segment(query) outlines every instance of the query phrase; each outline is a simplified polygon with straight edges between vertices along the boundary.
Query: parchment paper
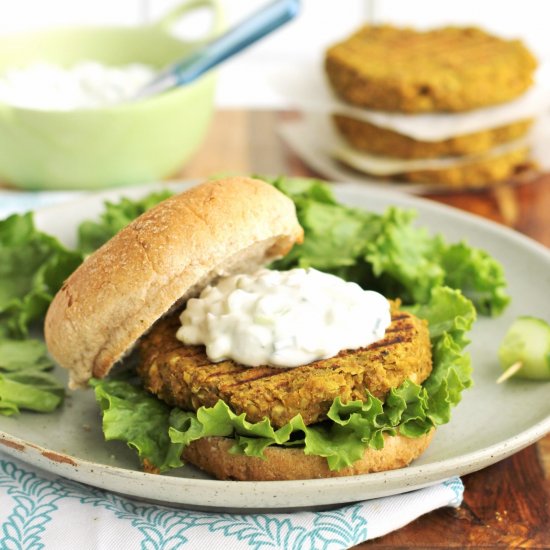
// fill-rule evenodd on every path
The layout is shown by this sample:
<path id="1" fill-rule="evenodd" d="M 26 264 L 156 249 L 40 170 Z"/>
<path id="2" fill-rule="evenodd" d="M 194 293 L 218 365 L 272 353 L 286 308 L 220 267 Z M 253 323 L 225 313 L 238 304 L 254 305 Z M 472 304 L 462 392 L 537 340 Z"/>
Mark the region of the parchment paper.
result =
<path id="1" fill-rule="evenodd" d="M 441 113 L 412 115 L 369 110 L 350 106 L 341 101 L 333 95 L 322 69 L 322 60 L 298 67 L 281 69 L 277 77 L 273 79 L 272 85 L 291 107 L 304 111 L 346 114 L 398 132 L 419 140 L 436 141 L 504 125 L 527 118 L 533 118 L 550 111 L 550 62 L 542 66 L 537 71 L 535 85 L 525 94 L 516 100 L 496 106 L 460 113 Z"/>

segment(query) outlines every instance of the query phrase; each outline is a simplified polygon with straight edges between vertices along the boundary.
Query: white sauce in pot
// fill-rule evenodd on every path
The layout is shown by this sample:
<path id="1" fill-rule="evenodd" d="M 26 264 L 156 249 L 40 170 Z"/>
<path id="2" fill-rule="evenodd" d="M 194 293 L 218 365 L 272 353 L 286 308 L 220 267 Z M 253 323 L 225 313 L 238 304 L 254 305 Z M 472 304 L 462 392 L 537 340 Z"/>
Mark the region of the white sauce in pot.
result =
<path id="1" fill-rule="evenodd" d="M 269 365 L 275 367 L 295 367 L 337 355 L 342 350 L 351 350 L 365 347 L 382 338 L 391 322 L 389 303 L 380 293 L 365 291 L 358 285 L 313 269 L 295 269 L 288 271 L 276 271 L 264 269 L 252 275 L 237 275 L 221 279 L 216 286 L 207 286 L 198 298 L 190 299 L 180 318 L 182 324 L 177 333 L 177 338 L 187 345 L 205 345 L 208 358 L 214 362 L 230 359 L 247 366 Z"/>
<path id="2" fill-rule="evenodd" d="M 135 63 L 117 67 L 109 66 L 93 61 L 82 61 L 69 68 L 65 68 L 49 63 L 35 63 L 25 67 L 13 67 L 0 74 L 0 102 L 23 108 L 46 110 L 67 110 L 105 107 L 127 101 L 135 97 L 138 91 L 155 76 L 154 68 L 143 64 Z"/>

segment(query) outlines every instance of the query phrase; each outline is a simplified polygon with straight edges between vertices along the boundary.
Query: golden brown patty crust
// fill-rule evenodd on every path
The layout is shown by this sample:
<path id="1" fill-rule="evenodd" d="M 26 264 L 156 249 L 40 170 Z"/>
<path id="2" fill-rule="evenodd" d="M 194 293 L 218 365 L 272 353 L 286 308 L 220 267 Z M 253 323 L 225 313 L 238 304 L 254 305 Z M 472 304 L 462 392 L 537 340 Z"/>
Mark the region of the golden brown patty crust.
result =
<path id="1" fill-rule="evenodd" d="M 211 364 L 205 353 L 204 346 L 186 346 L 174 337 L 180 322 L 176 314 L 160 321 L 140 343 L 141 362 L 138 371 L 147 389 L 169 404 L 187 410 L 195 410 L 202 406 L 212 406 L 220 399 L 227 403 L 236 414 L 246 413 L 247 420 L 257 422 L 268 416 L 274 426 L 281 427 L 297 414 L 301 414 L 307 426 L 324 419 L 333 400 L 339 396 L 344 402 L 364 399 L 367 388 L 375 396 L 383 398 L 392 387 L 397 387 L 408 378 L 420 384 L 429 376 L 432 367 L 430 342 L 427 323 L 406 312 L 393 311 L 392 322 L 383 339 L 367 347 L 352 351 L 342 351 L 337 356 L 296 368 L 284 369 L 268 367 L 245 367 L 229 360 Z"/>
<path id="2" fill-rule="evenodd" d="M 536 163 L 530 159 L 530 151 L 528 146 L 494 156 L 482 157 L 469 163 L 438 170 L 420 170 L 407 172 L 395 177 L 409 182 L 438 184 L 457 189 L 479 189 L 492 186 L 499 183 L 504 182 L 536 168 Z"/>
<path id="3" fill-rule="evenodd" d="M 325 69 L 332 88 L 346 102 L 366 108 L 414 113 L 440 111 L 463 111 L 512 100 L 522 94 L 531 86 L 537 61 L 521 41 L 501 39 L 476 28 L 446 27 L 423 32 L 408 28 L 366 25 L 350 37 L 328 49 L 325 58 Z"/>
<path id="4" fill-rule="evenodd" d="M 373 154 L 403 159 L 418 159 L 480 154 L 488 151 L 498 145 L 523 137 L 529 130 L 533 122 L 531 119 L 523 120 L 507 125 L 495 128 L 458 136 L 439 141 L 427 141 L 417 140 L 389 129 L 379 127 L 368 122 L 342 115 L 335 115 L 333 119 L 338 131 L 351 146 L 361 151 Z"/>

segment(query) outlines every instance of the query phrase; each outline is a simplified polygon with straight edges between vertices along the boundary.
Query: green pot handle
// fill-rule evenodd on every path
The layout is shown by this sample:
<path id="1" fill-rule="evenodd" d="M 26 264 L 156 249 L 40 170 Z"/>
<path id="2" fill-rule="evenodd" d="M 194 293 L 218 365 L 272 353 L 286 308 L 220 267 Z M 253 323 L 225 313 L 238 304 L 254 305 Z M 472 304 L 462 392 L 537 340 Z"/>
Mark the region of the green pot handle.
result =
<path id="1" fill-rule="evenodd" d="M 169 33 L 174 24 L 186 14 L 191 12 L 196 9 L 205 7 L 210 8 L 213 14 L 213 21 L 210 29 L 204 36 L 196 41 L 201 42 L 207 40 L 220 34 L 224 29 L 224 20 L 222 11 L 218 0 L 188 0 L 174 8 L 153 24 L 155 26 L 160 28 L 165 32 Z"/>

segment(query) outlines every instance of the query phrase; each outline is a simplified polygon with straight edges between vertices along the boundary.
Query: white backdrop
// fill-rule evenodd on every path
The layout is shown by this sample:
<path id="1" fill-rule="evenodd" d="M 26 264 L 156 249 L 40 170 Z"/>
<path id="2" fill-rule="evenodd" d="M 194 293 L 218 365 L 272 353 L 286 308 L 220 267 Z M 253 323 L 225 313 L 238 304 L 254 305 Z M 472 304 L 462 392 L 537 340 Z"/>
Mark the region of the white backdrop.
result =
<path id="1" fill-rule="evenodd" d="M 224 106 L 249 104 L 253 98 L 253 106 L 273 105 L 277 100 L 270 90 L 269 80 L 291 61 L 294 66 L 318 62 L 321 54 L 328 45 L 347 35 L 364 21 L 385 22 L 423 27 L 445 24 L 471 24 L 481 26 L 500 34 L 519 37 L 525 40 L 540 59 L 550 58 L 550 41 L 548 30 L 550 18 L 550 0 L 463 0 L 459 1 L 425 0 L 302 0 L 303 8 L 298 18 L 279 31 L 231 61 L 223 68 L 217 103 Z M 0 0 L 0 33 L 9 33 L 61 25 L 84 24 L 132 25 L 149 23 L 183 1 L 181 0 Z M 269 0 L 219 0 L 224 7 L 228 24 L 233 24 L 264 4 Z M 242 94 L 244 82 L 248 93 Z"/>

